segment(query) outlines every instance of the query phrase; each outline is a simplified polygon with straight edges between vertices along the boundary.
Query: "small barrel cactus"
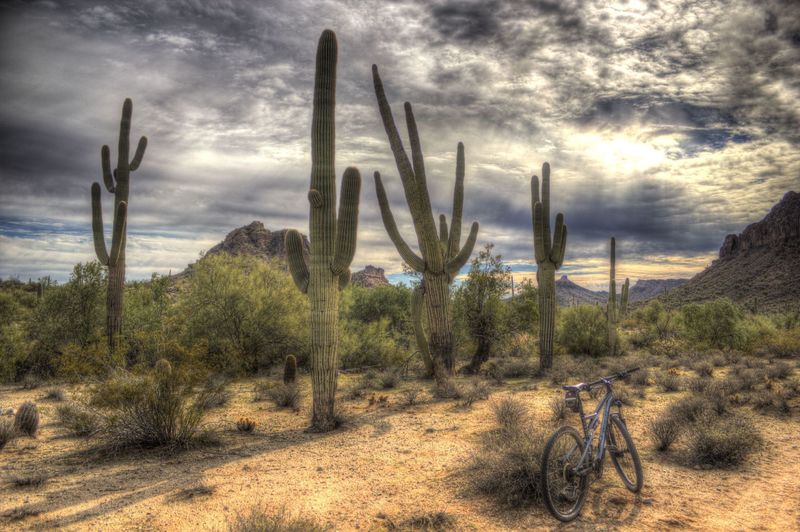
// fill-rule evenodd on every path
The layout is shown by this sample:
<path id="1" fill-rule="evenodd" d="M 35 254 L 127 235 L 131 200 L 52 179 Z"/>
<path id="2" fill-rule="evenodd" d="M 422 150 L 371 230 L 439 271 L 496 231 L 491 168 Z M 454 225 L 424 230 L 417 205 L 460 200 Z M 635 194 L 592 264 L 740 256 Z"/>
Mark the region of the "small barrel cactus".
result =
<path id="1" fill-rule="evenodd" d="M 16 414 L 14 424 L 16 430 L 26 434 L 29 436 L 35 436 L 38 431 L 40 419 L 38 409 L 35 403 L 28 401 L 21 405 Z"/>
<path id="2" fill-rule="evenodd" d="M 288 355 L 286 358 L 284 367 L 283 380 L 284 384 L 294 383 L 296 379 L 297 363 L 295 355 Z"/>
<path id="3" fill-rule="evenodd" d="M 241 417 L 237 422 L 237 431 L 247 433 L 252 433 L 255 429 L 256 425 L 255 421 L 251 419 L 246 417 Z"/>

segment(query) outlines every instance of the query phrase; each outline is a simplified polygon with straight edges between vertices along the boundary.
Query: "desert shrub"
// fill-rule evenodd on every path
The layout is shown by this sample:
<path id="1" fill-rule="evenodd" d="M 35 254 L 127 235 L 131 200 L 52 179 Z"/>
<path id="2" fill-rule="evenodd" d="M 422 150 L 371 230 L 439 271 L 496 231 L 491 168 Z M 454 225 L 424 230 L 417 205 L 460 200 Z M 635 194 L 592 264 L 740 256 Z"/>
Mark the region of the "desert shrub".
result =
<path id="1" fill-rule="evenodd" d="M 796 358 L 800 357 L 800 327 L 788 330 L 779 330 L 765 342 L 765 347 L 768 352 L 779 358 Z"/>
<path id="2" fill-rule="evenodd" d="M 656 376 L 656 385 L 665 393 L 680 391 L 681 387 L 681 378 L 675 373 L 671 371 L 660 371 Z"/>
<path id="3" fill-rule="evenodd" d="M 339 353 L 341 367 L 345 369 L 372 367 L 397 367 L 404 361 L 407 352 L 404 346 L 398 341 L 396 333 L 392 332 L 389 327 L 390 322 L 388 317 L 371 322 L 351 321 L 341 322 L 339 341 Z"/>
<path id="4" fill-rule="evenodd" d="M 368 323 L 385 320 L 389 330 L 396 334 L 401 338 L 406 338 L 412 334 L 409 302 L 411 290 L 404 285 L 384 285 L 372 288 L 353 286 L 346 291 L 340 309 L 340 315 L 346 320 L 357 321 Z"/>
<path id="5" fill-rule="evenodd" d="M 508 301 L 508 311 L 506 316 L 507 324 L 507 328 L 516 335 L 523 334 L 536 328 L 539 319 L 538 290 L 534 283 L 529 280 L 523 282 L 515 287 L 515 293 L 513 298 Z"/>
<path id="6" fill-rule="evenodd" d="M 28 372 L 21 380 L 21 386 L 23 390 L 33 390 L 37 389 L 41 386 L 43 382 L 41 378 L 36 374 L 32 372 Z"/>
<path id="7" fill-rule="evenodd" d="M 201 344 L 207 346 L 203 363 L 217 371 L 255 370 L 270 366 L 282 360 L 285 353 L 290 352 L 304 358 L 308 352 L 308 299 L 297 290 L 285 268 L 274 261 L 265 261 L 257 257 L 216 254 L 204 258 L 195 265 L 174 309 L 177 321 L 185 324 L 184 336 L 187 345 Z"/>
<path id="8" fill-rule="evenodd" d="M 657 299 L 653 299 L 633 314 L 633 320 L 645 326 L 645 332 L 642 337 L 645 346 L 649 345 L 656 340 L 665 340 L 676 335 L 680 331 L 678 316 L 676 312 L 665 308 L 663 304 Z"/>
<path id="9" fill-rule="evenodd" d="M 734 417 L 718 417 L 706 419 L 694 425 L 689 438 L 686 457 L 687 462 L 697 465 L 715 467 L 723 467 L 737 465 L 745 461 L 747 457 L 761 446 L 763 439 L 759 431 L 750 419 L 742 416 Z"/>
<path id="10" fill-rule="evenodd" d="M 409 389 L 402 390 L 399 395 L 401 399 L 400 402 L 403 405 L 408 406 L 412 406 L 417 403 L 420 392 L 419 388 L 407 388 Z"/>
<path id="11" fill-rule="evenodd" d="M 649 436 L 656 450 L 663 452 L 668 450 L 681 434 L 684 424 L 667 410 L 663 413 L 651 421 L 649 425 Z"/>
<path id="12" fill-rule="evenodd" d="M 69 402 L 58 406 L 56 410 L 56 419 L 70 434 L 80 437 L 85 437 L 93 435 L 97 433 L 101 430 L 103 419 L 101 415 L 88 407 L 78 403 Z"/>
<path id="13" fill-rule="evenodd" d="M 503 378 L 514 378 L 531 377 L 537 375 L 539 370 L 538 363 L 532 359 L 527 357 L 511 357 L 498 360 L 497 373 Z"/>
<path id="14" fill-rule="evenodd" d="M 29 339 L 24 323 L 16 322 L 0 326 L 0 382 L 10 382 L 14 381 L 25 366 L 30 351 L 32 347 L 32 343 Z M 0 293 L 0 298 L 6 294 Z"/>
<path id="15" fill-rule="evenodd" d="M 766 414 L 781 415 L 786 415 L 790 414 L 791 410 L 789 403 L 789 393 L 783 390 L 763 390 L 753 396 L 752 400 L 754 408 Z"/>
<path id="16" fill-rule="evenodd" d="M 477 402 L 475 401 L 488 399 L 491 393 L 487 384 L 479 379 L 473 379 L 470 383 L 463 388 L 461 394 L 461 402 L 462 406 L 468 407 Z"/>
<path id="17" fill-rule="evenodd" d="M 89 392 L 89 404 L 94 407 L 103 408 L 117 408 L 138 402 L 143 396 L 146 384 L 146 377 L 123 370 L 115 370 L 108 379 L 102 381 L 90 387 Z"/>
<path id="18" fill-rule="evenodd" d="M 39 488 L 45 484 L 49 478 L 45 473 L 39 472 L 34 472 L 30 474 L 20 475 L 15 475 L 9 478 L 9 483 L 16 488 Z"/>
<path id="19" fill-rule="evenodd" d="M 691 395 L 678 400 L 672 403 L 668 409 L 668 414 L 679 420 L 683 420 L 684 422 L 693 423 L 697 421 L 711 410 L 711 404 L 703 396 Z"/>
<path id="20" fill-rule="evenodd" d="M 443 511 L 438 511 L 434 512 L 425 512 L 407 518 L 396 524 L 392 521 L 386 522 L 386 529 L 391 532 L 396 531 L 414 531 L 437 532 L 445 532 L 455 529 L 456 519 L 453 515 Z"/>
<path id="21" fill-rule="evenodd" d="M 133 447 L 157 447 L 184 448 L 190 445 L 203 418 L 203 411 L 190 399 L 192 388 L 183 374 L 172 369 L 170 364 L 164 359 L 157 363 L 153 374 L 142 378 L 140 395 L 133 402 L 119 405 L 108 415 L 102 434 L 111 448 L 122 449 Z"/>
<path id="22" fill-rule="evenodd" d="M 633 395 L 628 387 L 620 383 L 614 387 L 614 397 L 621 402 L 624 406 L 633 406 Z"/>
<path id="23" fill-rule="evenodd" d="M 227 384 L 223 376 L 219 375 L 212 375 L 207 379 L 202 388 L 195 401 L 195 405 L 202 410 L 208 410 L 221 407 L 228 403 L 231 397 L 231 393 L 227 388 Z"/>
<path id="24" fill-rule="evenodd" d="M 783 361 L 775 362 L 766 368 L 767 378 L 781 380 L 788 378 L 792 374 L 793 370 L 792 366 L 787 362 Z"/>
<path id="25" fill-rule="evenodd" d="M 401 378 L 400 374 L 397 370 L 393 370 L 389 369 L 381 372 L 376 376 L 375 381 L 381 389 L 392 389 L 396 387 L 399 383 Z"/>
<path id="26" fill-rule="evenodd" d="M 2 449 L 16 436 L 16 432 L 14 426 L 13 420 L 9 418 L 0 418 L 0 449 Z"/>
<path id="27" fill-rule="evenodd" d="M 744 319 L 745 315 L 742 308 L 727 299 L 719 299 L 714 301 L 698 304 L 688 304 L 681 309 L 683 326 L 689 339 L 704 346 L 721 349 L 736 349 L 745 350 L 749 349 L 752 343 L 762 338 L 767 333 L 764 329 L 767 325 L 767 321 L 752 317 L 748 320 Z"/>
<path id="28" fill-rule="evenodd" d="M 169 352 L 172 346 L 168 346 L 171 333 L 169 329 L 171 308 L 170 303 L 169 288 L 172 281 L 169 276 L 152 273 L 151 279 L 144 281 L 130 281 L 125 284 L 123 334 L 126 340 L 126 361 L 130 365 L 152 366 L 158 359 L 165 358 L 174 361 Z"/>
<path id="29" fill-rule="evenodd" d="M 730 400 L 730 395 L 733 393 L 728 385 L 725 381 L 721 381 L 711 380 L 702 392 L 703 397 L 708 401 L 711 408 L 717 415 L 722 415 L 728 411 Z"/>
<path id="30" fill-rule="evenodd" d="M 541 458 L 547 436 L 534 424 L 527 422 L 529 418 L 524 405 L 513 399 L 505 399 L 494 406 L 498 428 L 487 433 L 473 457 L 472 461 L 467 470 L 468 478 L 473 488 L 480 493 L 492 496 L 500 503 L 514 507 L 539 501 L 541 497 L 540 489 L 541 475 Z"/>
<path id="31" fill-rule="evenodd" d="M 707 377 L 697 377 L 689 377 L 684 380 L 685 387 L 690 391 L 697 393 L 701 393 L 705 391 L 705 390 L 714 379 Z"/>
<path id="32" fill-rule="evenodd" d="M 640 368 L 639 370 L 633 373 L 628 376 L 627 380 L 631 385 L 643 387 L 649 385 L 650 373 L 649 369 L 645 368 Z"/>
<path id="33" fill-rule="evenodd" d="M 454 379 L 448 379 L 442 382 L 434 384 L 432 392 L 433 397 L 441 399 L 462 399 L 464 395 L 462 388 L 456 383 Z"/>
<path id="34" fill-rule="evenodd" d="M 568 412 L 566 404 L 564 399 L 561 395 L 551 398 L 549 402 L 549 406 L 551 411 L 551 420 L 554 422 L 559 422 L 565 420 Z"/>
<path id="35" fill-rule="evenodd" d="M 267 394 L 270 400 L 278 407 L 287 408 L 298 409 L 302 395 L 300 387 L 296 383 L 286 384 L 280 383 L 267 389 Z"/>
<path id="36" fill-rule="evenodd" d="M 34 402 L 26 401 L 20 406 L 15 415 L 14 422 L 14 426 L 17 431 L 32 437 L 36 435 L 39 429 L 40 419 L 38 408 Z"/>
<path id="37" fill-rule="evenodd" d="M 324 532 L 331 529 L 312 518 L 296 515 L 290 515 L 285 508 L 273 513 L 259 507 L 255 507 L 245 514 L 238 514 L 229 527 L 230 532 Z"/>
<path id="38" fill-rule="evenodd" d="M 713 364 L 707 361 L 700 361 L 692 365 L 692 368 L 699 377 L 713 377 L 714 368 Z"/>
<path id="39" fill-rule="evenodd" d="M 566 309 L 561 312 L 560 321 L 557 337 L 560 344 L 566 351 L 574 355 L 601 356 L 607 354 L 607 325 L 605 316 L 599 307 L 591 305 L 577 305 Z"/>

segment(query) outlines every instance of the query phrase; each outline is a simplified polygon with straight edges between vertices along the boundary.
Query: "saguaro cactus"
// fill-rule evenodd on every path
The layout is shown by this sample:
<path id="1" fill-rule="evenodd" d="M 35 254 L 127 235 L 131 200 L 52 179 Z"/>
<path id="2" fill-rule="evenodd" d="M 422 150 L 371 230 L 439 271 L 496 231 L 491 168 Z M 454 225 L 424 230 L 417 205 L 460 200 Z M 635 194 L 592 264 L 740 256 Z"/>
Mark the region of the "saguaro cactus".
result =
<path id="1" fill-rule="evenodd" d="M 606 313 L 608 329 L 608 339 L 609 355 L 616 355 L 617 339 L 616 323 L 618 316 L 618 311 L 616 298 L 615 265 L 615 238 L 611 236 L 610 245 L 610 275 L 608 295 L 608 301 L 606 309 Z"/>
<path id="2" fill-rule="evenodd" d="M 404 240 L 398 231 L 379 172 L 374 174 L 377 195 L 384 225 L 401 258 L 415 271 L 422 273 L 422 283 L 412 302 L 412 310 L 415 314 L 415 333 L 426 361 L 431 367 L 438 384 L 443 384 L 454 371 L 452 314 L 451 310 L 449 286 L 471 255 L 480 225 L 474 221 L 464 247 L 460 244 L 463 202 L 465 165 L 463 144 L 459 142 L 457 147 L 456 178 L 451 224 L 449 230 L 445 214 L 440 214 L 438 232 L 432 211 L 419 135 L 410 102 L 405 102 L 405 114 L 411 148 L 411 161 L 406 153 L 396 127 L 377 67 L 372 65 L 374 86 L 380 113 L 398 169 L 413 222 L 421 255 L 417 255 Z M 427 315 L 428 339 L 421 325 L 420 292 Z"/>
<path id="3" fill-rule="evenodd" d="M 550 224 L 550 165 L 546 161 L 542 167 L 541 197 L 538 176 L 534 175 L 531 180 L 532 202 L 532 217 L 535 258 L 537 265 L 538 298 L 539 306 L 539 346 L 540 368 L 544 369 L 552 367 L 556 299 L 555 292 L 555 272 L 562 266 L 567 238 L 567 227 L 564 223 L 564 214 L 557 213 L 555 227 L 551 243 Z"/>
<path id="4" fill-rule="evenodd" d="M 311 138 L 312 149 L 311 187 L 308 193 L 310 208 L 310 265 L 304 256 L 302 237 L 298 231 L 290 229 L 285 236 L 290 271 L 297 287 L 309 296 L 311 311 L 311 370 L 313 393 L 312 430 L 325 431 L 335 427 L 334 403 L 337 381 L 338 355 L 337 351 L 338 291 L 348 284 L 350 277 L 349 267 L 355 253 L 359 199 L 361 180 L 358 170 L 352 167 L 345 169 L 342 183 L 338 217 L 336 213 L 335 141 L 335 98 L 337 53 L 337 41 L 334 32 L 326 29 L 320 37 L 317 50 Z"/>
<path id="5" fill-rule="evenodd" d="M 116 169 L 111 170 L 109 146 L 104 145 L 101 150 L 101 162 L 104 184 L 109 193 L 114 193 L 114 218 L 113 223 L 111 253 L 108 253 L 105 242 L 99 184 L 95 181 L 91 188 L 92 220 L 94 246 L 98 260 L 108 268 L 108 282 L 106 303 L 107 313 L 106 331 L 109 349 L 113 352 L 118 346 L 122 328 L 122 313 L 125 276 L 125 256 L 130 173 L 138 168 L 142 160 L 147 144 L 147 137 L 141 137 L 133 158 L 129 160 L 129 141 L 132 111 L 132 101 L 128 97 L 123 105 L 118 147 L 118 159 Z"/>
<path id="6" fill-rule="evenodd" d="M 628 309 L 629 291 L 629 278 L 626 278 L 621 290 L 620 299 L 620 310 L 619 314 L 621 318 L 627 316 Z"/>

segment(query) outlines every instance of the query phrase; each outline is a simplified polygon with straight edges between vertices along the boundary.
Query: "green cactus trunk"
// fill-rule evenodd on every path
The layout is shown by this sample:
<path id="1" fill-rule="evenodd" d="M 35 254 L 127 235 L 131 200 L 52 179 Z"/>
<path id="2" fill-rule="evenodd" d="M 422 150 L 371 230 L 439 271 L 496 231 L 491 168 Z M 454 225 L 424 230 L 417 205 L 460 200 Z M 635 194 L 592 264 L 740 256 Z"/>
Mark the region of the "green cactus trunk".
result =
<path id="1" fill-rule="evenodd" d="M 412 292 L 411 301 L 411 314 L 417 346 L 426 369 L 426 373 L 429 377 L 434 375 L 434 368 L 429 345 L 424 329 L 423 320 L 425 312 L 424 308 L 425 300 L 424 296 L 425 292 L 424 286 L 421 282 Z"/>
<path id="2" fill-rule="evenodd" d="M 626 278 L 621 291 L 620 300 L 620 306 L 619 313 L 622 318 L 626 317 L 628 312 L 629 287 L 629 280 L 630 279 Z"/>
<path id="3" fill-rule="evenodd" d="M 130 173 L 138 168 L 142 160 L 147 144 L 147 137 L 141 137 L 133 158 L 129 160 L 129 152 L 132 111 L 132 100 L 126 99 L 123 105 L 118 147 L 118 159 L 116 168 L 112 171 L 110 161 L 110 151 L 108 146 L 104 145 L 101 150 L 101 164 L 104 183 L 107 191 L 114 194 L 114 217 L 112 229 L 112 244 L 110 255 L 106 248 L 100 196 L 101 190 L 99 183 L 93 183 L 91 190 L 93 239 L 96 254 L 99 262 L 108 267 L 108 280 L 106 304 L 107 316 L 106 331 L 109 350 L 112 355 L 119 347 L 122 330 L 122 314 L 125 279 L 125 254 L 127 227 L 127 215 Z"/>
<path id="4" fill-rule="evenodd" d="M 348 285 L 350 277 L 349 267 L 355 253 L 360 185 L 360 175 L 357 169 L 350 167 L 344 172 L 338 218 L 336 211 L 335 142 L 335 96 L 338 47 L 335 34 L 326 29 L 320 37 L 317 50 L 312 123 L 312 155 L 311 188 L 308 194 L 310 206 L 310 265 L 303 254 L 302 238 L 296 230 L 287 231 L 286 242 L 289 265 L 294 281 L 300 290 L 308 294 L 311 310 L 311 373 L 313 392 L 313 408 L 311 430 L 328 431 L 336 427 L 335 404 L 338 364 L 337 343 L 339 291 Z"/>
<path id="5" fill-rule="evenodd" d="M 540 369 L 552 368 L 553 354 L 553 342 L 555 331 L 556 298 L 555 293 L 555 272 L 563 265 L 567 236 L 567 227 L 564 223 L 563 213 L 557 213 L 555 228 L 551 244 L 550 223 L 550 164 L 545 162 L 542 168 L 541 197 L 538 176 L 533 176 L 531 181 L 532 203 L 532 218 L 535 258 L 537 265 L 538 299 L 539 305 L 539 349 Z"/>
<path id="6" fill-rule="evenodd" d="M 616 329 L 617 311 L 616 293 L 615 272 L 615 238 L 612 237 L 610 243 L 610 273 L 608 301 L 606 312 L 608 327 L 608 339 L 609 355 L 615 356 L 617 347 L 617 333 Z"/>
<path id="7" fill-rule="evenodd" d="M 399 233 L 379 172 L 374 173 L 377 194 L 383 222 L 389 236 L 401 257 L 410 268 L 422 274 L 423 280 L 412 301 L 412 313 L 415 317 L 415 335 L 426 365 L 440 386 L 446 384 L 455 368 L 453 329 L 449 287 L 456 275 L 468 260 L 474 247 L 479 227 L 474 221 L 467 240 L 461 248 L 461 231 L 465 168 L 463 143 L 459 143 L 457 148 L 456 179 L 451 223 L 449 229 L 445 215 L 440 215 L 438 231 L 435 223 L 427 185 L 421 144 L 411 104 L 406 102 L 404 108 L 411 149 L 411 160 L 402 144 L 376 65 L 373 65 L 373 80 L 380 114 L 400 176 L 416 234 L 420 255 L 414 252 Z M 422 324 L 422 301 L 426 311 L 428 330 L 427 339 Z"/>
<path id="8" fill-rule="evenodd" d="M 553 351 L 555 328 L 555 312 L 556 306 L 555 283 L 555 274 L 556 270 L 551 263 L 543 263 L 537 271 L 539 315 L 539 342 L 540 368 L 544 369 L 552 367 L 553 357 Z"/>

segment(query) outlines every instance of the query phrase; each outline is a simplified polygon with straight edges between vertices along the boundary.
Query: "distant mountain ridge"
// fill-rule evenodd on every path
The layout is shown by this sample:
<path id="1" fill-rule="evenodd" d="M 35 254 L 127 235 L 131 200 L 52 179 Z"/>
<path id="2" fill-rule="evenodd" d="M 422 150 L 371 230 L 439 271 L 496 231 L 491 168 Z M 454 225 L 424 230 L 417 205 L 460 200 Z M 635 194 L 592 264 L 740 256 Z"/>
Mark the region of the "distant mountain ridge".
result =
<path id="1" fill-rule="evenodd" d="M 607 292 L 593 291 L 583 287 L 571 281 L 567 275 L 563 275 L 555 282 L 556 290 L 556 302 L 558 306 L 571 306 L 579 304 L 603 304 L 608 300 Z"/>
<path id="2" fill-rule="evenodd" d="M 790 191 L 778 202 L 762 220 L 746 227 L 742 233 L 727 235 L 720 249 L 719 256 L 710 266 L 683 285 L 668 293 L 663 299 L 669 304 L 675 306 L 691 302 L 727 297 L 754 310 L 780 310 L 800 304 L 800 193 Z"/>
<path id="3" fill-rule="evenodd" d="M 630 288 L 629 301 L 632 303 L 646 300 L 664 295 L 664 293 L 674 289 L 687 283 L 690 279 L 682 279 L 640 279 Z"/>

